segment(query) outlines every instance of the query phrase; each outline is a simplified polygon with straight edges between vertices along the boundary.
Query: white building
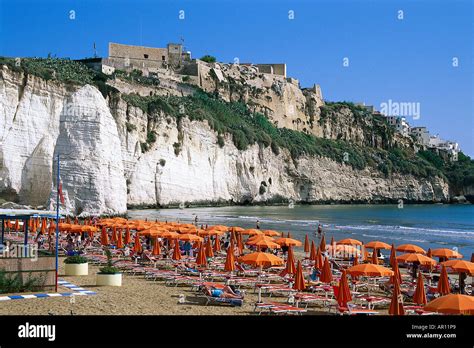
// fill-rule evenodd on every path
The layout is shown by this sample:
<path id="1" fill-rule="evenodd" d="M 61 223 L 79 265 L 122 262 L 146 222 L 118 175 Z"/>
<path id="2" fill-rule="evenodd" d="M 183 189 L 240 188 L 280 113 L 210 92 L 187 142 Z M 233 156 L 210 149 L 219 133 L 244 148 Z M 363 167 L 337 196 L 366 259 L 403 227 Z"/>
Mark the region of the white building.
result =
<path id="1" fill-rule="evenodd" d="M 457 161 L 458 159 L 458 154 L 461 150 L 458 143 L 456 142 L 448 141 L 441 138 L 440 138 L 438 134 L 434 136 L 430 136 L 429 143 L 429 147 L 442 151 L 448 154 L 448 155 L 452 161 Z"/>
<path id="2" fill-rule="evenodd" d="M 410 130 L 410 126 L 405 117 L 399 116 L 387 116 L 387 119 L 388 123 L 396 128 L 396 131 L 404 136 L 409 136 Z"/>
<path id="3" fill-rule="evenodd" d="M 416 140 L 416 142 L 424 146 L 429 146 L 430 144 L 430 134 L 426 127 L 414 127 L 410 129 L 410 134 L 414 136 Z"/>

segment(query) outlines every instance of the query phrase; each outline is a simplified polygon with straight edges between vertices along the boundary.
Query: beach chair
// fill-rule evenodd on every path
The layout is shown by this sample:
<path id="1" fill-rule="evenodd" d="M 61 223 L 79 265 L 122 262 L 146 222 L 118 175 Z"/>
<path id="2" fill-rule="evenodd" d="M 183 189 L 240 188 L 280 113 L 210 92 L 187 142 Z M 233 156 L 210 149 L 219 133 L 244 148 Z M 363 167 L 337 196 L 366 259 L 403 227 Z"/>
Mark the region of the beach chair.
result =
<path id="1" fill-rule="evenodd" d="M 270 313 L 277 314 L 301 314 L 307 312 L 307 310 L 302 308 L 300 308 L 283 303 L 279 302 L 264 302 L 260 303 L 256 302 L 254 309 L 254 313 L 258 309 L 259 309 L 258 314 L 260 315 L 264 310 L 268 310 Z"/>

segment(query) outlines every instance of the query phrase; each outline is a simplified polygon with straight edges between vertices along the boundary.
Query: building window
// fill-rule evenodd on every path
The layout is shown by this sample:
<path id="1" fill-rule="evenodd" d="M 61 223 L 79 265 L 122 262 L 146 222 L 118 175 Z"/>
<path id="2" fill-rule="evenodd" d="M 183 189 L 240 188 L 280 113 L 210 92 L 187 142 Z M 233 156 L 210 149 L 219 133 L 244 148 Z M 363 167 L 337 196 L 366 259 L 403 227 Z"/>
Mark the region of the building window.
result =
<path id="1" fill-rule="evenodd" d="M 165 61 L 166 60 L 164 55 L 163 57 L 162 55 L 162 61 Z"/>
<path id="2" fill-rule="evenodd" d="M 148 54 L 144 54 L 144 58 L 147 59 L 149 58 L 149 55 Z"/>

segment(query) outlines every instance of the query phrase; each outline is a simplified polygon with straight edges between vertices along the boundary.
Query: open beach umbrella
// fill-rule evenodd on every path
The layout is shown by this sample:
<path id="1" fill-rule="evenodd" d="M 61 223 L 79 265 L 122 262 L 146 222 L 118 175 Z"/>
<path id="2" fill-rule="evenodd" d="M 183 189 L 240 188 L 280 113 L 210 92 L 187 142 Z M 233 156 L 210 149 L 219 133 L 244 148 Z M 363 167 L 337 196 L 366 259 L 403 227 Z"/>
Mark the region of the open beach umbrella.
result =
<path id="1" fill-rule="evenodd" d="M 245 244 L 254 245 L 254 244 L 263 240 L 270 241 L 272 242 L 276 240 L 275 239 L 269 236 L 261 235 L 256 235 L 246 240 Z"/>
<path id="2" fill-rule="evenodd" d="M 244 231 L 245 229 L 241 227 L 237 226 L 232 226 L 234 227 L 230 227 L 229 229 L 232 233 L 233 232 L 239 233 Z"/>
<path id="3" fill-rule="evenodd" d="M 302 246 L 302 242 L 298 240 L 290 238 L 279 238 L 275 240 L 276 243 L 282 246 Z"/>
<path id="4" fill-rule="evenodd" d="M 364 245 L 366 247 L 364 248 L 375 249 L 391 249 L 391 247 L 389 244 L 379 241 L 372 241 Z"/>
<path id="5" fill-rule="evenodd" d="M 395 249 L 398 251 L 408 253 L 413 253 L 426 254 L 426 251 L 422 248 L 416 245 L 412 244 L 402 244 L 404 245 L 400 245 Z"/>
<path id="6" fill-rule="evenodd" d="M 427 303 L 426 295 L 425 290 L 422 274 L 423 273 L 419 272 L 418 275 L 416 288 L 413 297 L 413 301 L 415 304 L 424 305 Z"/>
<path id="7" fill-rule="evenodd" d="M 347 307 L 347 303 L 351 301 L 353 299 L 352 298 L 347 278 L 346 270 L 342 270 L 341 279 L 340 277 L 338 292 L 336 299 L 340 307 Z"/>
<path id="8" fill-rule="evenodd" d="M 387 276 L 391 276 L 395 273 L 393 271 L 385 267 L 379 265 L 369 264 L 359 264 L 355 266 L 351 266 L 351 267 L 347 269 L 347 273 L 351 275 L 352 276 L 374 276 L 378 277 Z"/>
<path id="9" fill-rule="evenodd" d="M 346 238 L 348 239 L 343 239 L 337 242 L 336 243 L 336 244 L 341 245 L 346 245 L 361 246 L 364 244 L 360 241 L 355 239 Z"/>
<path id="10" fill-rule="evenodd" d="M 295 276 L 295 280 L 292 288 L 299 291 L 304 291 L 306 287 L 305 281 L 303 273 L 302 266 L 300 261 L 298 261 Z"/>
<path id="11" fill-rule="evenodd" d="M 234 248 L 233 244 L 231 243 L 227 249 L 226 261 L 225 262 L 224 267 L 224 271 L 231 272 L 235 270 L 235 260 L 233 252 L 233 248 Z"/>
<path id="12" fill-rule="evenodd" d="M 306 234 L 305 238 L 304 247 L 304 251 L 305 253 L 309 253 L 310 251 L 309 238 L 307 234 Z"/>
<path id="13" fill-rule="evenodd" d="M 152 255 L 156 256 L 161 254 L 160 243 L 158 239 L 158 236 L 156 236 L 154 240 L 153 250 L 152 251 Z"/>
<path id="14" fill-rule="evenodd" d="M 260 230 L 256 229 L 247 229 L 245 230 L 240 232 L 239 234 L 249 235 L 253 235 L 262 234 L 264 233 Z"/>
<path id="15" fill-rule="evenodd" d="M 200 243 L 199 250 L 196 259 L 196 264 L 203 267 L 207 267 L 207 263 L 206 252 L 205 250 L 206 248 L 204 243 Z"/>
<path id="16" fill-rule="evenodd" d="M 328 258 L 326 257 L 323 265 L 320 277 L 320 281 L 325 283 L 329 283 L 333 280 L 332 273 L 330 267 Z"/>
<path id="17" fill-rule="evenodd" d="M 316 260 L 316 248 L 314 242 L 315 241 L 311 241 L 311 246 L 310 251 L 309 260 L 312 260 L 310 261 Z"/>
<path id="18" fill-rule="evenodd" d="M 398 279 L 398 277 L 394 277 L 394 280 L 392 297 L 390 305 L 388 312 L 391 315 L 404 315 L 405 313 L 403 305 L 403 298 L 401 294 L 400 287 Z"/>
<path id="19" fill-rule="evenodd" d="M 216 230 L 220 231 L 225 232 L 229 230 L 229 227 L 222 225 L 213 225 L 215 226 L 211 226 L 207 229 L 212 230 Z M 195 227 L 193 224 L 192 227 Z"/>
<path id="20" fill-rule="evenodd" d="M 396 255 L 396 251 L 394 247 L 394 244 L 392 244 L 390 256 L 390 266 L 391 264 L 392 268 L 396 266 L 394 265 L 397 264 Z"/>
<path id="21" fill-rule="evenodd" d="M 421 254 L 417 253 L 408 253 L 396 257 L 397 261 L 401 262 L 410 263 L 417 262 L 422 265 L 435 265 L 436 261 L 433 259 Z"/>
<path id="22" fill-rule="evenodd" d="M 261 231 L 265 234 L 264 235 L 273 237 L 276 236 L 281 236 L 281 233 L 274 230 L 263 230 Z"/>
<path id="23" fill-rule="evenodd" d="M 106 228 L 107 227 L 103 226 L 101 232 L 101 245 L 105 246 L 110 244 L 109 243 L 108 235 L 106 229 Z"/>
<path id="24" fill-rule="evenodd" d="M 451 292 L 448 275 L 447 272 L 445 265 L 442 265 L 442 269 L 440 275 L 440 277 L 438 283 L 437 289 L 440 295 L 446 295 L 450 293 Z"/>
<path id="25" fill-rule="evenodd" d="M 139 236 L 137 232 L 135 235 L 134 249 L 133 249 L 136 254 L 141 253 L 143 249 L 142 248 L 141 242 Z"/>
<path id="26" fill-rule="evenodd" d="M 442 296 L 428 303 L 424 308 L 424 310 L 429 311 L 447 314 L 467 314 L 474 315 L 474 297 L 465 295 L 457 294 L 451 294 L 444 296 Z"/>
<path id="27" fill-rule="evenodd" d="M 260 249 L 263 248 L 274 249 L 278 249 L 282 247 L 278 244 L 274 242 L 267 240 L 261 240 L 259 241 L 254 243 L 253 245 L 254 245 Z"/>
<path id="28" fill-rule="evenodd" d="M 433 249 L 431 252 L 431 257 L 437 257 L 444 258 L 448 259 L 453 258 L 459 259 L 463 257 L 463 255 L 458 252 L 454 250 L 445 248 L 440 248 L 442 249 Z"/>
<path id="29" fill-rule="evenodd" d="M 288 254 L 286 262 L 286 266 L 284 270 L 280 273 L 280 276 L 284 277 L 286 274 L 290 274 L 292 275 L 296 273 L 296 270 L 294 262 L 294 254 L 292 248 L 293 247 L 289 247 L 288 252 Z"/>
<path id="30" fill-rule="evenodd" d="M 442 265 L 450 268 L 457 272 L 465 272 L 474 275 L 474 263 L 472 262 L 467 261 L 463 260 L 449 260 L 451 261 L 446 261 L 442 263 Z"/>
<path id="31" fill-rule="evenodd" d="M 323 233 L 319 247 L 322 253 L 324 253 L 326 250 L 326 245 L 325 234 Z"/>
<path id="32" fill-rule="evenodd" d="M 172 259 L 175 260 L 181 260 L 181 253 L 179 245 L 179 241 L 177 239 L 174 244 L 174 250 Z"/>
<path id="33" fill-rule="evenodd" d="M 213 256 L 214 258 L 213 248 L 211 243 L 211 239 L 209 236 L 206 243 L 206 247 L 205 249 L 206 253 L 206 257 L 212 258 Z"/>
<path id="34" fill-rule="evenodd" d="M 116 247 L 119 249 L 123 248 L 123 246 L 122 231 L 120 228 L 117 232 L 117 242 Z"/>
<path id="35" fill-rule="evenodd" d="M 360 255 L 360 250 L 357 248 L 351 245 L 340 245 L 335 244 L 331 245 L 328 245 L 327 247 L 330 254 L 337 257 L 348 258 L 349 258 Z"/>
<path id="36" fill-rule="evenodd" d="M 249 264 L 255 266 L 267 267 L 283 265 L 284 264 L 284 260 L 274 255 L 269 253 L 259 252 L 255 252 L 239 257 L 238 262 Z"/>

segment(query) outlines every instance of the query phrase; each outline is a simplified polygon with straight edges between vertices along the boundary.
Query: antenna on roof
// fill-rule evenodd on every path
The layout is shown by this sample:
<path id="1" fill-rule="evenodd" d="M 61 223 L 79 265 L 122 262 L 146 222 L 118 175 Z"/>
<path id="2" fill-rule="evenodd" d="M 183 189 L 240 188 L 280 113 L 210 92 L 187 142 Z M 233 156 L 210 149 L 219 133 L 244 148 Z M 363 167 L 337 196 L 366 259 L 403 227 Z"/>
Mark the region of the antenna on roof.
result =
<path id="1" fill-rule="evenodd" d="M 97 58 L 97 55 L 96 44 L 95 41 L 93 45 L 94 51 L 94 58 Z"/>

